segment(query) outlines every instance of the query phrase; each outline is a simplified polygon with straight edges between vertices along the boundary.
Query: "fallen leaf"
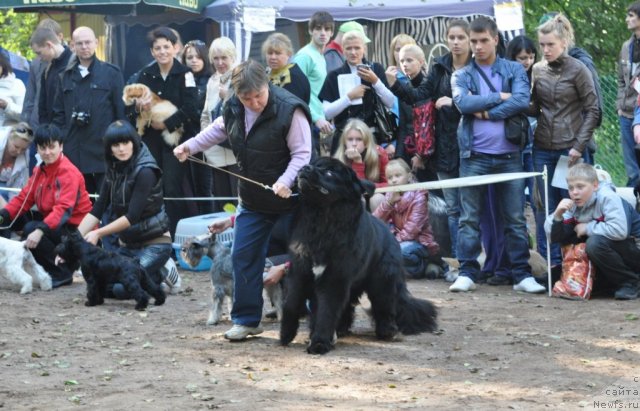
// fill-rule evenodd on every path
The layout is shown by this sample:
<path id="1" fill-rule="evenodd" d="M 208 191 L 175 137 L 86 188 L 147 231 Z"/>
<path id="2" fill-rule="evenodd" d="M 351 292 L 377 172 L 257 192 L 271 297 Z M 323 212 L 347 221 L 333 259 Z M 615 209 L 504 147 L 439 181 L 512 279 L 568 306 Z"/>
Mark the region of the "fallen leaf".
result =
<path id="1" fill-rule="evenodd" d="M 154 345 L 150 342 L 145 342 L 143 345 L 144 350 L 145 349 L 154 347 L 152 346 Z"/>
<path id="2" fill-rule="evenodd" d="M 43 357 L 39 354 L 35 352 L 32 352 L 31 355 L 32 358 L 41 358 Z"/>
<path id="3" fill-rule="evenodd" d="M 73 385 L 77 385 L 79 384 L 77 380 L 65 380 L 64 383 L 64 385 L 69 386 Z"/>
<path id="4" fill-rule="evenodd" d="M 389 384 L 388 387 L 393 389 L 397 388 L 395 384 Z"/>
<path id="5" fill-rule="evenodd" d="M 75 395 L 70 397 L 69 396 L 68 400 L 75 403 L 80 403 L 81 398 L 77 395 Z"/>
<path id="6" fill-rule="evenodd" d="M 50 375 L 48 371 L 44 371 L 39 375 L 44 376 L 48 376 Z"/>
<path id="7" fill-rule="evenodd" d="M 625 320 L 630 321 L 638 320 L 639 318 L 636 314 L 630 313 L 625 315 Z"/>

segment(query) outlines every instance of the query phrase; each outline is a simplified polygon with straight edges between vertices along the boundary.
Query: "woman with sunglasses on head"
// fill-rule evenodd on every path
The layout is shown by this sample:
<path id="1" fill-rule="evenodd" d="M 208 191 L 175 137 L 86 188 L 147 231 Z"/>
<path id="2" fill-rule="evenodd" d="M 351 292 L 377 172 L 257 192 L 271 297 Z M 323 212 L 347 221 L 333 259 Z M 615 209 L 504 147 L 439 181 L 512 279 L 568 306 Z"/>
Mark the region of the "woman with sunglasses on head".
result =
<path id="1" fill-rule="evenodd" d="M 0 135 L 0 187 L 21 188 L 25 185 L 29 177 L 28 160 L 28 149 L 33 139 L 33 132 L 29 126 L 25 123 L 21 122 L 12 127 L 8 133 Z M 0 208 L 5 206 L 7 201 L 16 194 L 6 191 L 0 191 Z"/>
<path id="2" fill-rule="evenodd" d="M 211 65 L 207 56 L 207 49 L 205 43 L 200 40 L 191 40 L 183 48 L 181 59 L 182 64 L 188 67 L 193 74 L 197 89 L 197 106 L 198 118 L 201 118 L 202 113 L 205 106 L 207 91 L 207 85 L 212 73 Z M 206 165 L 193 163 L 189 163 L 190 180 L 193 188 L 193 195 L 196 197 L 211 197 L 213 189 L 213 184 L 212 169 Z M 214 205 L 212 201 L 197 201 L 198 214 L 208 214 L 214 212 Z M 205 160 L 204 154 L 199 154 L 195 156 L 202 160 Z"/>

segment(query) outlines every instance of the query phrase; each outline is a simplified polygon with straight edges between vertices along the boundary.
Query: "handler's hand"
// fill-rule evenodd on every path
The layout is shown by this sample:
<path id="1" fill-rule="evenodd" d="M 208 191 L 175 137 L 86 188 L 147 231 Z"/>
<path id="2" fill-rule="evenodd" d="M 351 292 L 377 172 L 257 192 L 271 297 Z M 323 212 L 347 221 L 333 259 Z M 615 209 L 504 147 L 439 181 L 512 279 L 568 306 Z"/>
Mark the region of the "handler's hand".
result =
<path id="1" fill-rule="evenodd" d="M 228 228 L 232 227 L 232 221 L 231 217 L 230 217 L 222 219 L 216 220 L 213 223 L 207 227 L 210 233 L 215 234 L 221 233 L 228 229 Z"/>
<path id="2" fill-rule="evenodd" d="M 272 189 L 274 193 L 275 194 L 280 197 L 284 198 L 288 198 L 291 196 L 292 192 L 290 188 L 283 184 L 278 182 L 277 182 L 273 184 Z"/>
<path id="3" fill-rule="evenodd" d="M 269 268 L 268 272 L 264 275 L 263 282 L 263 286 L 270 286 L 278 284 L 281 280 L 285 274 L 285 264 L 280 264 L 282 265 L 273 266 Z"/>
<path id="4" fill-rule="evenodd" d="M 331 133 L 334 129 L 332 124 L 324 118 L 320 118 L 315 122 L 315 126 L 322 132 L 327 134 Z"/>
<path id="5" fill-rule="evenodd" d="M 180 162 L 182 162 L 186 161 L 188 156 L 190 155 L 190 151 L 188 147 L 184 143 L 174 148 L 173 153 Z"/>
<path id="6" fill-rule="evenodd" d="M 435 104 L 435 108 L 439 110 L 440 109 L 443 107 L 448 106 L 452 106 L 453 102 L 451 97 L 445 96 L 443 96 L 438 99 Z"/>
<path id="7" fill-rule="evenodd" d="M 35 249 L 38 245 L 42 238 L 44 233 L 41 229 L 36 229 L 26 238 L 25 243 L 24 242 L 26 248 L 31 249 Z"/>
<path id="8" fill-rule="evenodd" d="M 61 257 L 57 255 L 56 256 L 54 261 L 54 265 L 58 266 L 59 265 L 65 263 L 65 260 Z"/>
<path id="9" fill-rule="evenodd" d="M 412 170 L 413 172 L 417 172 L 417 171 L 425 168 L 424 160 L 419 156 L 416 155 L 411 158 L 411 162 Z"/>

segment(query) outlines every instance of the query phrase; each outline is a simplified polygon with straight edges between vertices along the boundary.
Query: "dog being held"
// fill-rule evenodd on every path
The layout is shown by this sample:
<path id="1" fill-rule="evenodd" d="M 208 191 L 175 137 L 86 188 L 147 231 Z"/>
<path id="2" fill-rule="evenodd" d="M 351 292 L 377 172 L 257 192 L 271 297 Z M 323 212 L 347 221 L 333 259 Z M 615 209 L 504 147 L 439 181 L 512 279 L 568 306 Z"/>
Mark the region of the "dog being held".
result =
<path id="1" fill-rule="evenodd" d="M 145 310 L 149 300 L 148 293 L 155 298 L 154 305 L 160 305 L 164 304 L 166 297 L 160 285 L 155 283 L 149 276 L 145 269 L 134 259 L 114 253 L 93 245 L 85 241 L 78 230 L 71 230 L 62 236 L 62 242 L 55 247 L 55 252 L 69 264 L 80 263 L 82 273 L 87 285 L 87 299 L 85 306 L 103 305 L 108 284 L 121 283 L 136 302 L 135 310 Z"/>
<path id="2" fill-rule="evenodd" d="M 126 106 L 136 104 L 137 100 L 151 99 L 151 106 L 149 110 L 142 110 L 139 114 L 136 121 L 136 126 L 138 134 L 142 136 L 146 127 L 150 126 L 152 121 L 163 122 L 179 110 L 174 104 L 167 100 L 162 99 L 145 85 L 140 83 L 136 83 L 125 86 L 123 93 L 123 100 Z M 171 146 L 176 146 L 180 141 L 183 132 L 182 127 L 171 132 L 166 129 L 161 132 L 166 143 Z"/>
<path id="3" fill-rule="evenodd" d="M 231 249 L 221 241 L 218 240 L 216 234 L 206 234 L 195 237 L 191 237 L 185 240 L 181 247 L 181 257 L 186 263 L 192 267 L 197 267 L 202 258 L 206 255 L 213 261 L 209 272 L 212 286 L 212 302 L 207 325 L 216 325 L 220 321 L 222 314 L 222 308 L 226 296 L 229 302 L 229 312 L 231 312 L 231 307 L 233 292 L 233 267 L 231 255 Z M 278 321 L 282 318 L 282 288 L 280 284 L 264 287 L 270 300 L 276 311 Z"/>
<path id="4" fill-rule="evenodd" d="M 0 276 L 5 278 L 11 283 L 21 287 L 20 294 L 26 294 L 31 292 L 33 288 L 33 280 L 35 279 L 41 290 L 52 290 L 52 280 L 48 273 L 35 260 L 30 250 L 26 248 L 23 242 L 16 241 L 0 237 Z"/>
<path id="5" fill-rule="evenodd" d="M 324 354 L 333 348 L 334 332 L 339 337 L 347 334 L 353 322 L 355 306 L 362 294 L 366 293 L 370 302 L 376 337 L 383 340 L 393 340 L 398 333 L 411 334 L 436 331 L 437 309 L 428 301 L 414 298 L 407 289 L 400 247 L 387 225 L 366 211 L 362 199 L 365 193 L 371 194 L 374 188 L 372 184 L 358 179 L 354 171 L 336 159 L 320 158 L 312 164 L 303 167 L 298 176 L 301 205 L 294 221 L 290 244 L 292 266 L 287 279 L 287 290 L 280 333 L 280 344 L 287 345 L 295 338 L 299 324 L 299 315 L 305 311 L 306 300 L 311 300 L 310 341 L 306 351 L 316 354 Z"/>

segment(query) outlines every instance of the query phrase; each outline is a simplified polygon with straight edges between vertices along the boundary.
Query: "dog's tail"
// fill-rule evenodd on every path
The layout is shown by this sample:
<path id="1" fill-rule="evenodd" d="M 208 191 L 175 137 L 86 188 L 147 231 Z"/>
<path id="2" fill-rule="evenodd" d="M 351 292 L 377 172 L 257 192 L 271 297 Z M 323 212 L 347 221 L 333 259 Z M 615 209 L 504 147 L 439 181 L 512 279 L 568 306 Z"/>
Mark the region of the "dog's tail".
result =
<path id="1" fill-rule="evenodd" d="M 397 285 L 398 294 L 397 297 L 396 322 L 399 329 L 403 334 L 408 335 L 417 334 L 423 332 L 433 332 L 437 330 L 437 309 L 431 302 L 413 297 L 408 290 L 405 283 L 403 282 Z"/>

